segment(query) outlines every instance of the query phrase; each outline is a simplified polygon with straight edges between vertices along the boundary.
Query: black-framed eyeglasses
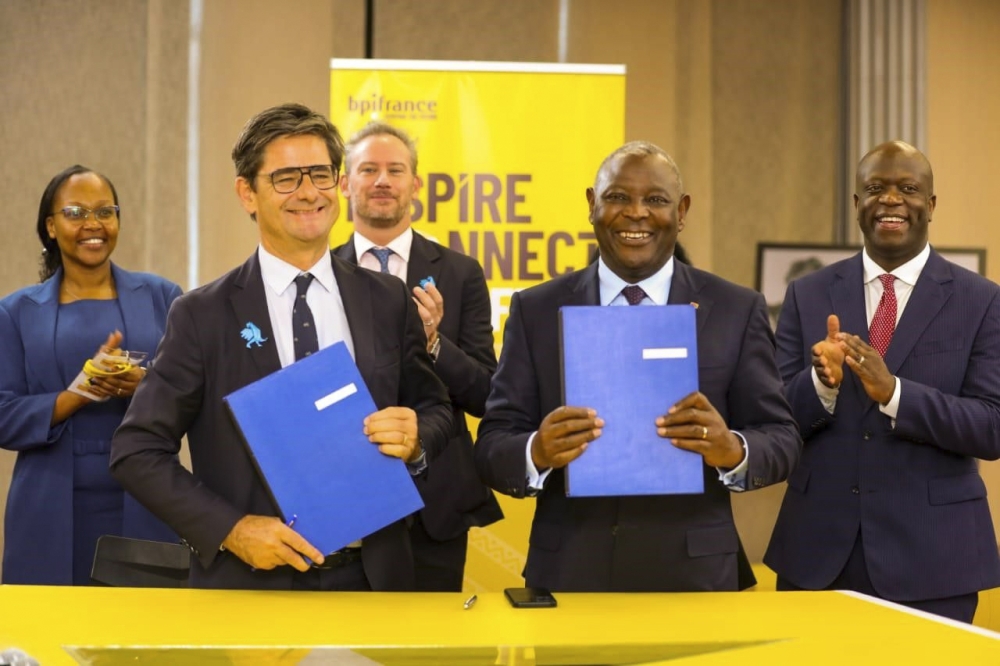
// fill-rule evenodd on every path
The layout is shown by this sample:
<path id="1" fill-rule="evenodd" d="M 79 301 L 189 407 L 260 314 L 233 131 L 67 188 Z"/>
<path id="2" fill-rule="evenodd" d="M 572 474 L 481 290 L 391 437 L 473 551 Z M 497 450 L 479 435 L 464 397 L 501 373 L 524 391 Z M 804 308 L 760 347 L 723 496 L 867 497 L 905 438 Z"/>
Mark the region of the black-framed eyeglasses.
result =
<path id="1" fill-rule="evenodd" d="M 336 186 L 338 178 L 338 171 L 331 164 L 322 164 L 303 167 L 291 167 L 279 169 L 267 174 L 258 174 L 270 178 L 273 187 L 276 192 L 282 194 L 289 194 L 295 192 L 301 185 L 304 175 L 308 174 L 314 187 L 320 190 L 329 190 Z"/>
<path id="2" fill-rule="evenodd" d="M 110 205 L 108 206 L 102 206 L 95 209 L 90 209 L 80 206 L 68 206 L 54 212 L 53 214 L 60 214 L 69 221 L 81 223 L 85 221 L 93 214 L 94 219 L 100 222 L 106 222 L 116 218 L 120 210 L 119 205 Z"/>

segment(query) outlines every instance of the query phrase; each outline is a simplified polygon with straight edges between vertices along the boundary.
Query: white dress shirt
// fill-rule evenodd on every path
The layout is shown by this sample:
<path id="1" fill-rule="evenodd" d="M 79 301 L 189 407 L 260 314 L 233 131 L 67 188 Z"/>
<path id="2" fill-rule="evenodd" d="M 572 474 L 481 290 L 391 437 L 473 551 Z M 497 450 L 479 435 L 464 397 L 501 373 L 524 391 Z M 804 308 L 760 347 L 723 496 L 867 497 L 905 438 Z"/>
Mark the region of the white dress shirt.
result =
<path id="1" fill-rule="evenodd" d="M 292 313 L 297 293 L 294 281 L 298 275 L 307 272 L 314 276 L 307 290 L 306 301 L 312 312 L 316 327 L 318 346 L 322 349 L 343 340 L 353 359 L 355 354 L 350 330 L 339 289 L 333 272 L 331 255 L 325 252 L 318 262 L 307 271 L 302 271 L 268 252 L 263 246 L 258 246 L 258 253 L 265 290 L 266 300 L 276 346 L 282 367 L 286 367 L 295 361 L 294 345 L 292 327 Z"/>
<path id="2" fill-rule="evenodd" d="M 353 234 L 358 266 L 380 273 L 381 265 L 378 258 L 368 251 L 376 247 L 385 247 L 393 251 L 388 260 L 389 273 L 401 279 L 405 283 L 407 279 L 407 272 L 413 237 L 413 229 L 409 226 L 405 231 L 385 246 L 378 246 L 357 232 Z"/>

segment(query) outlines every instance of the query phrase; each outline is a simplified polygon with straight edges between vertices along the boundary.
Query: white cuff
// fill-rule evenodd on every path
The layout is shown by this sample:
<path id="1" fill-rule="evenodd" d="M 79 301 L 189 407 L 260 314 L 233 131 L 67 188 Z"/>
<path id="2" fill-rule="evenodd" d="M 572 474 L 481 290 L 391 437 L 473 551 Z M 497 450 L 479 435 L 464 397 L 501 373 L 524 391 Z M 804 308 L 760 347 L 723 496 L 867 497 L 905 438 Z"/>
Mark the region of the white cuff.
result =
<path id="1" fill-rule="evenodd" d="M 729 431 L 738 436 L 742 443 L 744 453 L 743 460 L 735 467 L 726 473 L 721 468 L 716 468 L 719 474 L 719 479 L 730 491 L 737 492 L 742 492 L 746 490 L 746 479 L 748 471 L 748 466 L 749 454 L 747 441 L 743 435 L 736 431 Z"/>
<path id="2" fill-rule="evenodd" d="M 531 454 L 532 441 L 537 434 L 537 431 L 531 434 L 528 439 L 525 453 L 526 459 L 527 495 L 532 496 L 543 489 L 545 481 L 551 472 L 551 468 L 547 469 L 543 472 L 539 473 L 533 462 Z"/>
<path id="3" fill-rule="evenodd" d="M 831 388 L 822 383 L 819 378 L 815 367 L 813 367 L 811 372 L 812 376 L 812 380 L 818 397 L 825 410 L 830 414 L 834 414 L 837 400 L 839 393 L 839 388 Z"/>

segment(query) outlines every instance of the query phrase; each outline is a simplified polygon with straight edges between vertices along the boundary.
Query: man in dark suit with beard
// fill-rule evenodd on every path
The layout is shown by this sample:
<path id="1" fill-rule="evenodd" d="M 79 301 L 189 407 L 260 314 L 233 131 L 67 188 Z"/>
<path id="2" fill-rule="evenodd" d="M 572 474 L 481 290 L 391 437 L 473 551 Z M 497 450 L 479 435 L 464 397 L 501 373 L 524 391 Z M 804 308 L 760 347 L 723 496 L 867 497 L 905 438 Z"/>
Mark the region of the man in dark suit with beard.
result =
<path id="1" fill-rule="evenodd" d="M 335 191 L 344 147 L 338 133 L 326 118 L 301 105 L 289 104 L 267 109 L 248 121 L 233 150 L 237 193 L 243 206 L 260 228 L 260 246 L 248 261 L 225 276 L 178 299 L 171 309 L 158 353 L 112 444 L 112 471 L 122 485 L 177 532 L 192 547 L 191 585 L 212 588 L 346 590 L 413 590 L 413 565 L 406 524 L 399 520 L 334 554 L 322 554 L 281 520 L 224 405 L 222 397 L 313 352 L 342 340 L 348 346 L 379 410 L 357 425 L 383 454 L 403 459 L 417 475 L 445 449 L 452 422 L 446 392 L 431 366 L 420 319 L 405 287 L 394 279 L 364 271 L 333 256 L 328 247 L 329 232 L 340 211 Z M 187 433 L 194 472 L 186 471 L 175 459 L 183 436 Z M 240 334 L 246 329 L 252 332 L 249 344 Z"/>
<path id="2" fill-rule="evenodd" d="M 504 334 L 504 345 L 474 454 L 480 473 L 494 489 L 516 497 L 538 495 L 525 572 L 527 585 L 567 591 L 664 591 L 735 590 L 754 584 L 733 520 L 729 492 L 759 488 L 785 479 L 798 461 L 802 444 L 783 393 L 774 358 L 774 341 L 762 295 L 674 260 L 673 251 L 691 202 L 674 161 L 661 149 L 644 141 L 623 145 L 604 160 L 586 197 L 601 256 L 597 264 L 514 294 Z M 663 404 L 663 415 L 647 425 L 663 439 L 662 444 L 698 452 L 703 457 L 704 493 L 688 495 L 572 498 L 566 496 L 565 466 L 599 444 L 604 417 L 585 405 L 563 405 L 558 322 L 559 307 L 577 305 L 658 305 L 696 303 L 699 390 L 673 405 Z"/>
<path id="3" fill-rule="evenodd" d="M 470 527 L 488 525 L 504 517 L 495 497 L 477 476 L 472 457 L 472 438 L 464 415 L 481 417 L 496 364 L 489 294 L 481 266 L 471 258 L 444 247 L 412 231 L 411 202 L 420 187 L 415 144 L 405 132 L 387 124 L 373 121 L 351 138 L 347 145 L 341 189 L 350 202 L 355 228 L 352 238 L 334 252 L 346 261 L 401 278 L 411 291 L 423 322 L 427 347 L 439 378 L 446 384 L 453 406 L 454 421 L 448 446 L 426 473 L 415 480 L 426 507 L 416 515 L 410 529 L 419 591 L 461 591 Z"/>

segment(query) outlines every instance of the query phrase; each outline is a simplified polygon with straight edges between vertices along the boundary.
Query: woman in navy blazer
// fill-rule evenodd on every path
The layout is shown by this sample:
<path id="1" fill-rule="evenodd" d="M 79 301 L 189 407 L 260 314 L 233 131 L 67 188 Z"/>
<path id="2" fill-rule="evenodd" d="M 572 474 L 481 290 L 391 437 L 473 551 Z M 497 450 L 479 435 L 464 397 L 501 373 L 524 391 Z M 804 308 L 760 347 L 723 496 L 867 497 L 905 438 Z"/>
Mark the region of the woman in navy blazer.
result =
<path id="1" fill-rule="evenodd" d="M 110 441 L 145 370 L 138 367 L 123 375 L 92 379 L 88 391 L 105 399 L 99 402 L 66 389 L 98 348 L 110 352 L 119 348 L 152 353 L 161 339 L 170 303 L 182 293 L 177 285 L 154 275 L 126 271 L 110 263 L 119 231 L 118 196 L 110 180 L 78 164 L 53 177 L 42 196 L 36 230 L 44 248 L 40 284 L 24 288 L 0 300 L 0 447 L 18 452 L 6 506 L 2 582 L 9 584 L 89 584 L 96 539 L 105 534 L 176 542 L 176 536 L 121 489 L 108 472 Z"/>

